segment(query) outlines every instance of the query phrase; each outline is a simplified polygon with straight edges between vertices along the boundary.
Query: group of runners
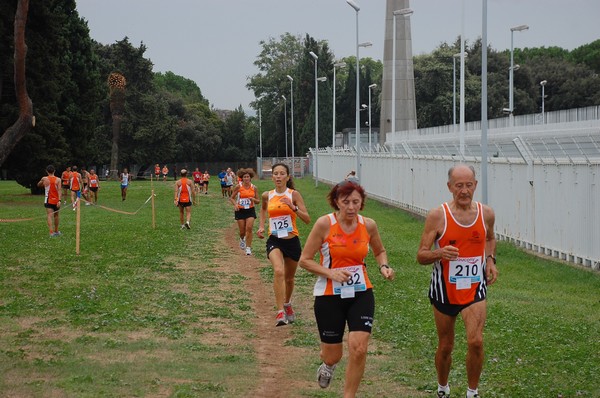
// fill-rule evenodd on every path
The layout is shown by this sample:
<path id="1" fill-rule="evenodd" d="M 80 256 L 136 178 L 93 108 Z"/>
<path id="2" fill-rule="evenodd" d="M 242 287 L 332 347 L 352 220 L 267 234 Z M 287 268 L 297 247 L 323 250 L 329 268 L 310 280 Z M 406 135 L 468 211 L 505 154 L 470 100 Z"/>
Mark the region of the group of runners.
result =
<path id="1" fill-rule="evenodd" d="M 263 193 L 259 202 L 256 189 L 249 185 L 252 174 L 241 173 L 247 188 L 237 190 L 252 200 L 242 202 L 249 205 L 261 203 L 257 234 L 260 239 L 267 237 L 266 252 L 273 269 L 273 284 L 276 312 L 276 326 L 283 326 L 294 322 L 297 318 L 291 303 L 298 265 L 317 276 L 313 291 L 315 316 L 320 339 L 320 355 L 322 362 L 317 371 L 317 382 L 322 389 L 330 385 L 336 367 L 343 355 L 343 339 L 346 325 L 348 329 L 347 347 L 349 352 L 344 385 L 344 397 L 355 397 L 364 373 L 369 341 L 374 320 L 375 304 L 373 289 L 366 262 L 367 253 L 372 250 L 380 275 L 387 280 L 394 280 L 395 273 L 388 263 L 387 255 L 375 221 L 360 214 L 365 205 L 366 193 L 353 173 L 330 189 L 327 199 L 333 211 L 316 220 L 302 250 L 296 223 L 298 218 L 308 225 L 311 219 L 301 194 L 296 190 L 287 165 L 279 163 L 272 167 L 273 189 Z M 429 294 L 438 336 L 438 345 L 435 357 L 438 386 L 435 397 L 446 398 L 450 396 L 449 378 L 454 344 L 456 319 L 460 313 L 464 323 L 467 341 L 466 369 L 468 386 L 465 397 L 479 398 L 478 387 L 483 365 L 483 331 L 486 318 L 487 288 L 497 280 L 494 225 L 495 217 L 492 208 L 472 200 L 477 184 L 474 167 L 460 164 L 449 169 L 447 187 L 452 195 L 451 201 L 431 210 L 427 216 L 416 259 L 422 265 L 433 265 Z M 244 238 L 246 244 L 253 231 L 247 226 L 243 229 L 240 225 L 240 247 Z M 232 199 L 239 212 L 241 199 Z M 268 236 L 264 228 L 268 219 Z"/>
<path id="2" fill-rule="evenodd" d="M 297 225 L 297 219 L 309 225 L 311 218 L 302 196 L 295 188 L 289 168 L 284 162 L 272 166 L 273 188 L 260 194 L 251 179 L 255 176 L 253 169 L 238 169 L 230 194 L 224 195 L 234 207 L 234 217 L 239 227 L 239 246 L 251 256 L 254 224 L 257 217 L 255 207 L 260 206 L 257 237 L 266 240 L 266 255 L 273 269 L 273 285 L 276 312 L 275 327 L 293 324 L 297 317 L 291 304 L 298 265 L 317 276 L 313 291 L 315 316 L 320 340 L 320 355 L 322 362 L 317 371 L 317 383 L 322 388 L 327 388 L 343 355 L 343 336 L 348 327 L 348 354 L 343 397 L 355 397 L 364 373 L 369 341 L 374 321 L 375 305 L 373 286 L 366 262 L 367 253 L 372 250 L 377 269 L 384 279 L 393 281 L 395 273 L 388 263 L 388 257 L 375 221 L 360 214 L 365 205 L 366 192 L 354 175 L 333 186 L 326 197 L 333 211 L 316 220 L 302 250 Z M 495 282 L 498 276 L 495 253 L 496 245 L 494 230 L 495 215 L 491 208 L 473 200 L 477 183 L 474 167 L 460 164 L 449 169 L 447 186 L 453 199 L 428 212 L 416 259 L 422 265 L 433 265 L 429 294 L 438 336 L 438 345 L 435 356 L 438 386 L 435 396 L 442 398 L 450 397 L 449 377 L 454 344 L 456 319 L 460 313 L 464 323 L 467 342 L 466 370 L 468 385 L 466 398 L 479 397 L 478 386 L 483 366 L 483 330 L 485 325 L 487 288 Z M 51 236 L 58 234 L 58 210 L 61 198 L 58 179 L 52 166 L 48 166 L 46 175 L 37 185 L 45 188 L 45 205 L 48 211 L 48 224 Z M 175 182 L 174 203 L 180 210 L 181 229 L 190 229 L 191 207 L 197 193 L 186 169 L 181 169 L 181 178 Z M 74 184 L 84 182 L 74 166 L 69 181 L 72 196 Z"/>

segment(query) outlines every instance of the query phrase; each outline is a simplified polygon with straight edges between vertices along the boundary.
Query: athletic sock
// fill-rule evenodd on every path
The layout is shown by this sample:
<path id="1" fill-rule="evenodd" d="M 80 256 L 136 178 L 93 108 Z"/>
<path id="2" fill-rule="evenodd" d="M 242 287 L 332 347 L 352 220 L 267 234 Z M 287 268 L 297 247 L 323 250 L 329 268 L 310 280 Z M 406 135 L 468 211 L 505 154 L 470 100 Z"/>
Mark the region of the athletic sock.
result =
<path id="1" fill-rule="evenodd" d="M 466 395 L 467 398 L 471 398 L 475 397 L 478 393 L 478 389 L 474 389 L 468 388 Z"/>
<path id="2" fill-rule="evenodd" d="M 451 394 L 450 393 L 450 391 L 449 384 L 447 384 L 444 386 L 443 386 L 438 383 L 438 391 L 442 391 L 447 395 Z"/>

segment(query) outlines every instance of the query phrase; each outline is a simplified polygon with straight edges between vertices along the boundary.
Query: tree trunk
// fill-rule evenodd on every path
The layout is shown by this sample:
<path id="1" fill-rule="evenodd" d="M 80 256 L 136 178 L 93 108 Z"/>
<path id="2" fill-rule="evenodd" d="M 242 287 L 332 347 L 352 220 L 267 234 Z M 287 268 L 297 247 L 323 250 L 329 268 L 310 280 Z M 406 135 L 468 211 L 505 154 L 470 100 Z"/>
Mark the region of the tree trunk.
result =
<path id="1" fill-rule="evenodd" d="M 14 25 L 14 40 L 15 44 L 14 55 L 14 81 L 17 100 L 19 107 L 19 118 L 13 125 L 8 128 L 0 138 L 0 165 L 3 164 L 19 141 L 29 132 L 34 123 L 32 102 L 28 94 L 26 86 L 26 71 L 25 64 L 27 49 L 25 41 L 25 33 L 29 4 L 29 0 L 19 0 L 18 2 Z"/>
<path id="2" fill-rule="evenodd" d="M 110 176 L 109 178 L 114 180 L 118 179 L 118 162 L 119 146 L 120 130 L 122 118 L 122 115 L 118 114 L 113 114 L 113 120 L 112 129 L 113 135 L 111 156 L 110 169 Z"/>

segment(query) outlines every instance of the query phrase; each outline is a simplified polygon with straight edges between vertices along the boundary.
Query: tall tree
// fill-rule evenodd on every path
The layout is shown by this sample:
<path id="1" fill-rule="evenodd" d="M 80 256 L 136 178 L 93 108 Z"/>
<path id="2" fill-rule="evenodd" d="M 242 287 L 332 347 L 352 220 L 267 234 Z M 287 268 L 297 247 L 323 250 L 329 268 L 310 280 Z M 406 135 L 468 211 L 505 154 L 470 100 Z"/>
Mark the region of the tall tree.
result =
<path id="1" fill-rule="evenodd" d="M 26 67 L 25 68 L 26 61 L 27 47 L 25 41 L 25 32 L 29 7 L 29 0 L 19 0 L 16 8 L 14 27 L 14 63 L 15 91 L 19 108 L 19 116 L 16 122 L 6 130 L 0 138 L 0 164 L 1 166 L 24 135 L 25 136 L 35 124 L 35 120 L 33 116 L 33 105 L 27 90 Z"/>

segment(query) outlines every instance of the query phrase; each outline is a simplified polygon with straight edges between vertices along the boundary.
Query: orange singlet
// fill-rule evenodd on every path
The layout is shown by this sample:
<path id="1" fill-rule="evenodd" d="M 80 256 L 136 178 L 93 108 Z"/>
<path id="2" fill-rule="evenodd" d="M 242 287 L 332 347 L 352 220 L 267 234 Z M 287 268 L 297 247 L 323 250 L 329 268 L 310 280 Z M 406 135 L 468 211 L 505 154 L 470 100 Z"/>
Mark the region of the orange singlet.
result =
<path id="1" fill-rule="evenodd" d="M 286 191 L 282 193 L 278 193 L 274 190 L 269 191 L 268 196 L 268 203 L 267 210 L 269 217 L 269 234 L 274 235 L 280 238 L 284 238 L 291 234 L 297 236 L 299 235 L 296 223 L 297 214 L 286 204 L 281 203 L 281 199 L 286 195 L 291 201 L 293 190 L 286 187 Z"/>
<path id="2" fill-rule="evenodd" d="M 96 188 L 99 186 L 98 183 L 98 178 L 97 174 L 94 173 L 89 175 L 89 184 L 90 188 Z"/>
<path id="3" fill-rule="evenodd" d="M 353 286 L 355 291 L 362 291 L 373 288 L 367 274 L 365 260 L 369 250 L 370 235 L 368 233 L 364 219 L 361 215 L 358 215 L 358 221 L 355 231 L 350 234 L 345 233 L 340 226 L 335 214 L 331 212 L 328 216 L 330 223 L 330 229 L 327 237 L 321 246 L 320 251 L 320 262 L 321 266 L 331 269 L 348 267 L 348 270 L 352 272 L 351 283 L 340 283 L 324 277 L 319 276 L 313 290 L 313 296 L 334 295 L 339 295 L 342 288 Z"/>
<path id="4" fill-rule="evenodd" d="M 237 201 L 239 208 L 244 209 L 249 209 L 254 207 L 254 203 L 251 199 L 255 197 L 256 187 L 254 184 L 250 184 L 250 187 L 246 188 L 241 184 L 239 188 L 238 194 Z"/>
<path id="5" fill-rule="evenodd" d="M 61 183 L 64 189 L 65 188 L 69 188 L 70 185 L 70 181 L 72 172 L 64 170 L 61 176 Z"/>
<path id="6" fill-rule="evenodd" d="M 178 202 L 185 203 L 191 202 L 191 196 L 190 191 L 188 183 L 187 185 L 188 179 L 184 177 L 180 180 L 181 184 L 178 188 Z"/>
<path id="7" fill-rule="evenodd" d="M 486 229 L 483 216 L 483 208 L 481 203 L 475 202 L 477 209 L 477 216 L 471 225 L 462 225 L 454 218 L 447 203 L 442 204 L 444 213 L 445 225 L 444 231 L 434 244 L 437 249 L 449 245 L 459 248 L 459 257 L 455 260 L 446 260 L 436 261 L 433 266 L 429 294 L 430 299 L 444 304 L 463 305 L 484 300 L 486 296 L 486 284 L 484 268 L 484 263 L 486 236 Z"/>
<path id="8" fill-rule="evenodd" d="M 57 205 L 59 201 L 58 191 L 57 186 L 57 177 L 53 176 L 48 176 L 50 183 L 49 185 L 45 187 L 45 199 L 44 203 L 50 204 L 53 205 Z"/>
<path id="9" fill-rule="evenodd" d="M 79 191 L 81 188 L 79 184 L 80 178 L 81 178 L 79 173 L 77 172 L 71 172 L 70 187 L 71 190 L 74 191 Z"/>

